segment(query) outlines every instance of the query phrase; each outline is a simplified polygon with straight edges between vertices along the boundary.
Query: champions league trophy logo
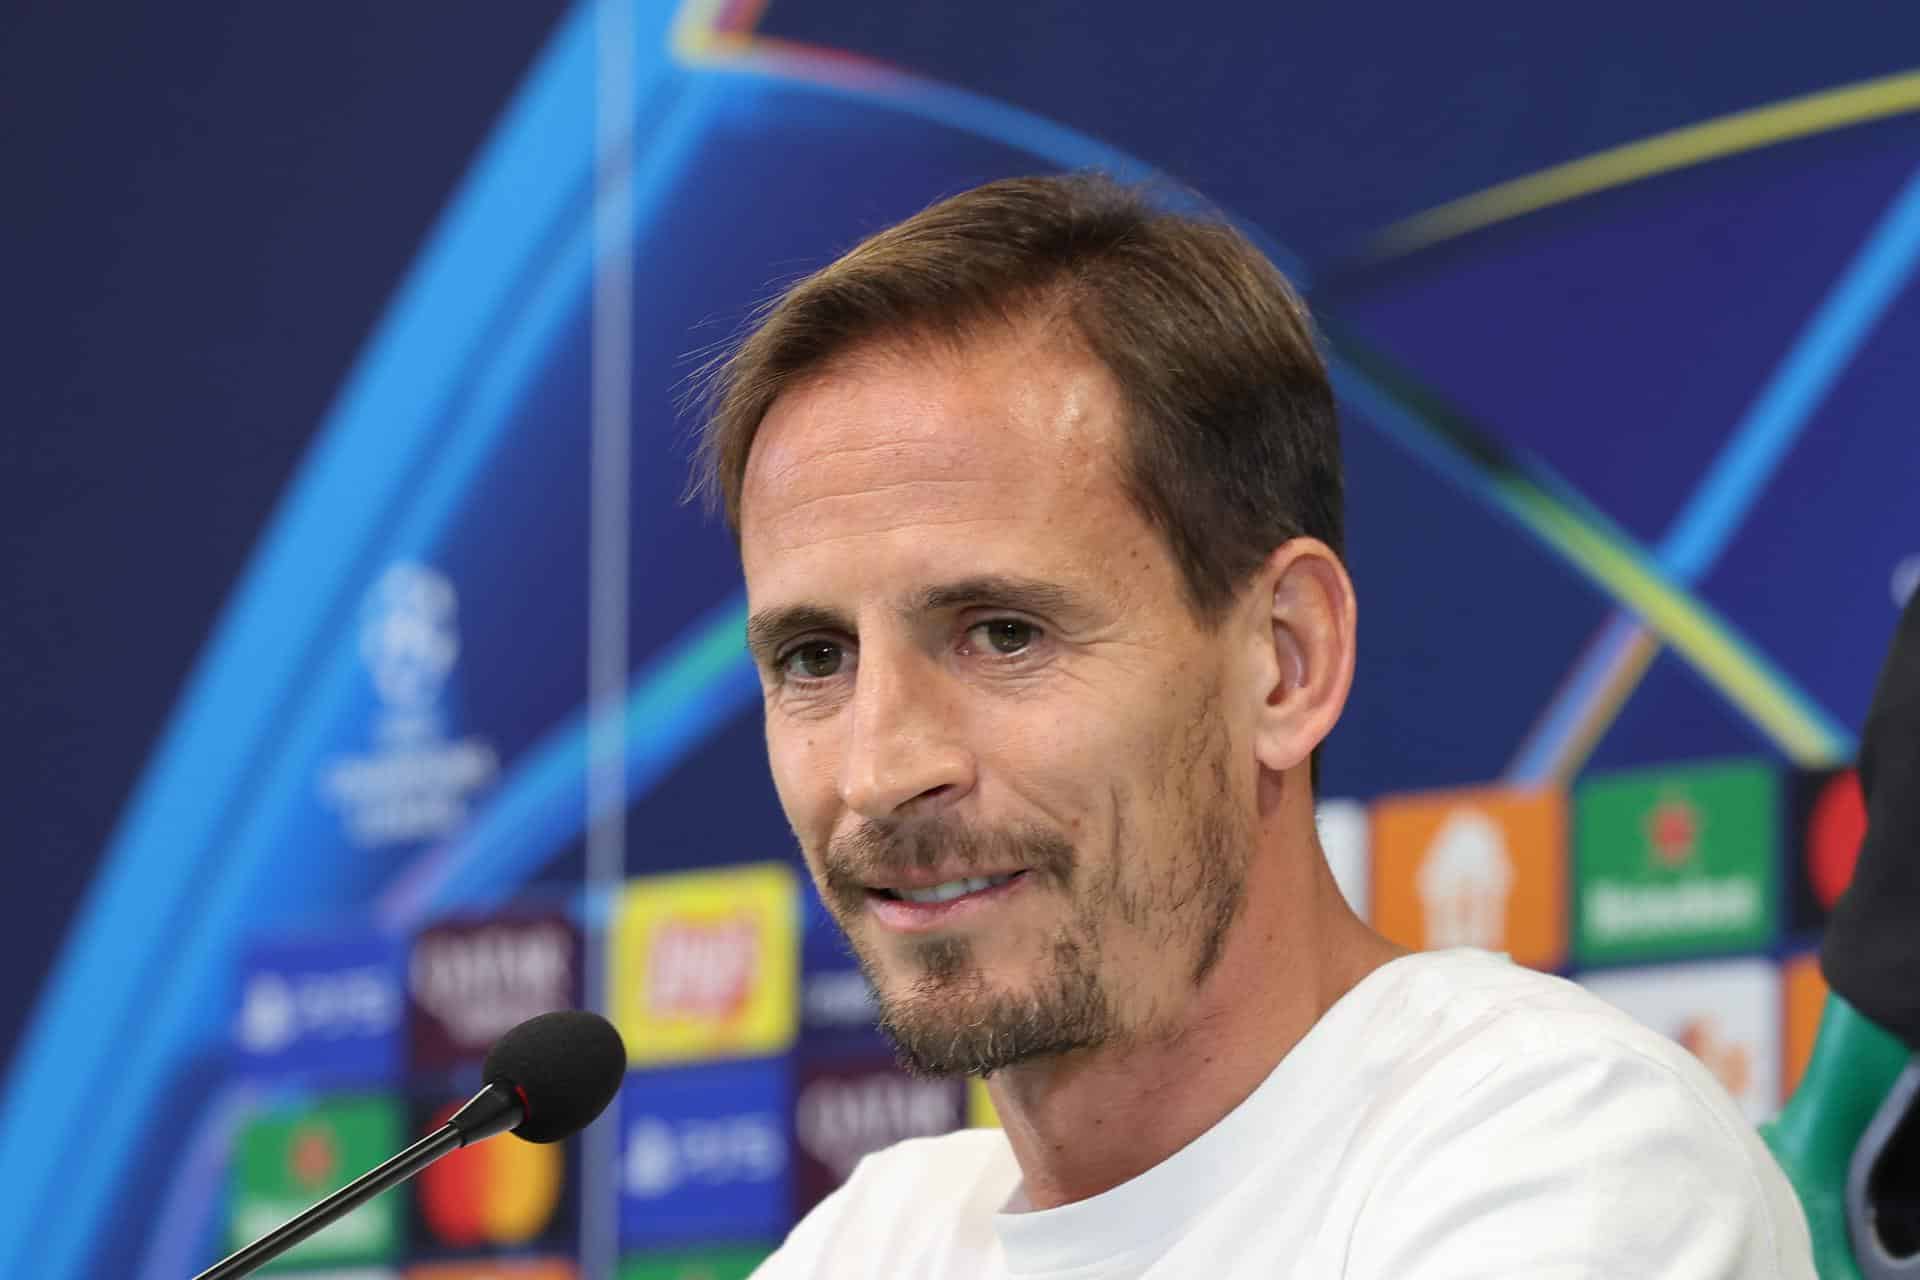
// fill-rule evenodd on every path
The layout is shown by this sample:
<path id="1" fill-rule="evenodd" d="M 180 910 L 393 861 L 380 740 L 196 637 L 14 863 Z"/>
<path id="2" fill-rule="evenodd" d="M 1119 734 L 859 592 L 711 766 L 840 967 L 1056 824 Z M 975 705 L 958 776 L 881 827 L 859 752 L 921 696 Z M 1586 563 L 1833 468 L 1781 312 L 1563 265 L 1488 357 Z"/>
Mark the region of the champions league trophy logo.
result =
<path id="1" fill-rule="evenodd" d="M 499 765 L 493 746 L 476 736 L 449 740 L 444 697 L 461 653 L 456 589 L 447 576 L 426 565 L 403 562 L 390 566 L 369 591 L 363 606 L 357 649 L 381 708 L 374 725 L 375 748 L 369 754 L 336 758 L 327 764 L 322 780 L 322 793 L 342 815 L 351 840 L 364 848 L 446 838 L 465 821 L 474 794 L 497 777 Z"/>
<path id="2" fill-rule="evenodd" d="M 391 713 L 420 714 L 429 711 L 437 701 L 459 656 L 460 642 L 456 624 L 457 599 L 452 583 L 442 574 L 425 566 L 404 563 L 391 566 L 368 595 L 360 637 L 360 651 L 376 690 Z"/>

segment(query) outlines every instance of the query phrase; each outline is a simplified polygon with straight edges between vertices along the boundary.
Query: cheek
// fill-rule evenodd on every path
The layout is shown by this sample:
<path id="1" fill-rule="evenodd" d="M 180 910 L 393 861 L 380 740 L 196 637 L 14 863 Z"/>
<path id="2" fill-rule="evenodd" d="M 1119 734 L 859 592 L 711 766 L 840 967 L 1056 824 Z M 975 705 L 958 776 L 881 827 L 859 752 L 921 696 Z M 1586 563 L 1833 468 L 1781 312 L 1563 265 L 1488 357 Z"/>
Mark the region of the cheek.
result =
<path id="1" fill-rule="evenodd" d="M 1076 780 L 1106 795 L 1109 783 L 1123 786 L 1151 773 L 1155 765 L 1167 756 L 1164 731 L 1143 714 L 1137 697 L 1117 692 L 1094 696 L 1067 706 L 1047 701 L 1022 710 L 1019 724 L 1007 726 L 1001 737 L 1007 759 L 1017 759 L 1035 773 Z"/>
<path id="2" fill-rule="evenodd" d="M 766 735 L 769 766 L 777 794 L 789 822 L 809 850 L 817 848 L 830 833 L 838 805 L 833 748 L 822 733 L 779 728 L 769 724 Z"/>
<path id="3" fill-rule="evenodd" d="M 1115 804 L 1127 805 L 1127 768 L 1138 758 L 1138 746 L 1116 732 L 1118 717 L 1112 710 L 1047 704 L 1025 708 L 1025 714 L 1004 719 L 978 740 L 992 744 L 979 752 L 983 776 L 1003 779 L 1008 790 L 1036 809 L 1043 823 L 1053 826 L 1088 859 L 1105 861 L 1116 821 Z"/>

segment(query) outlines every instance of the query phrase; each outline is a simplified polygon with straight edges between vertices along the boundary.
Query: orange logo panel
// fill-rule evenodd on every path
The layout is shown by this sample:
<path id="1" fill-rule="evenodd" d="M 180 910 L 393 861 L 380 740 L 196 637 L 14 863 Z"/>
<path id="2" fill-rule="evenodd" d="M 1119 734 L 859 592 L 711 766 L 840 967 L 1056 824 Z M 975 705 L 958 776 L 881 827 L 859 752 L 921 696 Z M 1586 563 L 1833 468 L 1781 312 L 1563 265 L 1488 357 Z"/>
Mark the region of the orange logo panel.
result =
<path id="1" fill-rule="evenodd" d="M 1397 943 L 1420 950 L 1470 946 L 1509 954 L 1517 963 L 1550 970 L 1563 964 L 1567 951 L 1567 811 L 1565 793 L 1556 789 L 1485 788 L 1384 797 L 1372 807 L 1374 926 Z"/>
<path id="2" fill-rule="evenodd" d="M 1810 952 L 1787 959 L 1784 965 L 1783 1101 L 1792 1095 L 1803 1075 L 1810 1059 L 1829 986 L 1820 970 L 1817 953 Z"/>

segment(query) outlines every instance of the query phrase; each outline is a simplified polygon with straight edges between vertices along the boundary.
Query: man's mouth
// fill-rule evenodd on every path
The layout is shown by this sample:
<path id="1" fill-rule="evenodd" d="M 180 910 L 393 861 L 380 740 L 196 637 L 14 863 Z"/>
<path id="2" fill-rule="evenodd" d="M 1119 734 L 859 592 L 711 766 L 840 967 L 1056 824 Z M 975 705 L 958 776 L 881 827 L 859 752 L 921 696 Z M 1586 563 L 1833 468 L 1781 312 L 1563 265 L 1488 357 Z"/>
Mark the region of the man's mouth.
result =
<path id="1" fill-rule="evenodd" d="M 875 887 L 869 891 L 884 899 L 926 905 L 943 903 L 1003 885 L 1024 874 L 1024 870 L 996 875 L 952 880 L 924 888 L 893 888 Z"/>

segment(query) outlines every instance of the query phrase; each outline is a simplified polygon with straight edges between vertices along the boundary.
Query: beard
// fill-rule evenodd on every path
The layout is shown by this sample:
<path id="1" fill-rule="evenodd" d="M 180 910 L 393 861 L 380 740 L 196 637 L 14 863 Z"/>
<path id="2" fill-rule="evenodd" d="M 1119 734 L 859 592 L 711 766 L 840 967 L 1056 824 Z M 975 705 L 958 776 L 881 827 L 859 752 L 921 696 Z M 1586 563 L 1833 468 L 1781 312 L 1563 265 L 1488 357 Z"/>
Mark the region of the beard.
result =
<path id="1" fill-rule="evenodd" d="M 1061 930 L 1052 943 L 1053 962 L 1035 989 L 1021 994 L 993 989 L 977 964 L 971 939 L 949 935 L 907 942 L 912 975 L 904 990 L 894 989 L 873 951 L 859 942 L 854 924 L 866 914 L 866 885 L 891 873 L 953 867 L 963 876 L 1012 866 L 1024 868 L 1031 889 L 1072 895 L 1077 859 L 1072 846 L 1056 833 L 1037 827 L 979 830 L 942 817 L 894 827 L 868 822 L 831 845 L 824 860 L 823 896 L 848 939 L 861 970 L 879 1003 L 878 1026 L 891 1042 L 901 1066 L 916 1076 L 986 1075 L 1005 1066 L 1107 1044 L 1115 1033 L 1113 1010 L 1100 981 L 1096 955 L 1090 957 L 1079 939 L 1091 933 L 1084 925 Z"/>
<path id="2" fill-rule="evenodd" d="M 976 829 L 944 816 L 900 824 L 865 823 L 829 845 L 822 862 L 821 889 L 879 1003 L 879 1023 L 906 1071 L 922 1077 L 986 1076 L 1001 1069 L 1159 1035 L 1161 1019 L 1152 1010 L 1123 1012 L 1124 980 L 1104 967 L 1108 941 L 1127 936 L 1129 951 L 1186 962 L 1187 976 L 1196 989 L 1216 965 L 1242 902 L 1252 834 L 1236 816 L 1224 729 L 1209 698 L 1194 721 L 1169 745 L 1167 768 L 1150 774 L 1149 801 L 1172 810 L 1178 822 L 1162 858 L 1177 858 L 1171 866 L 1153 866 L 1149 851 L 1129 847 L 1124 825 L 1117 825 L 1111 854 L 1102 866 L 1089 866 L 1063 836 L 1042 827 Z M 855 925 L 866 916 L 866 885 L 895 873 L 952 866 L 957 877 L 1025 867 L 1029 892 L 1059 892 L 1072 908 L 1043 944 L 1048 963 L 1020 990 L 988 982 L 968 936 L 943 935 L 908 942 L 906 982 L 891 981 L 873 948 L 862 945 Z"/>

